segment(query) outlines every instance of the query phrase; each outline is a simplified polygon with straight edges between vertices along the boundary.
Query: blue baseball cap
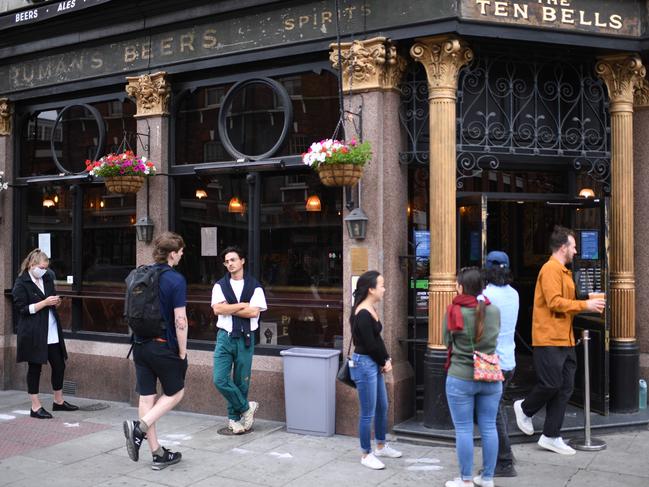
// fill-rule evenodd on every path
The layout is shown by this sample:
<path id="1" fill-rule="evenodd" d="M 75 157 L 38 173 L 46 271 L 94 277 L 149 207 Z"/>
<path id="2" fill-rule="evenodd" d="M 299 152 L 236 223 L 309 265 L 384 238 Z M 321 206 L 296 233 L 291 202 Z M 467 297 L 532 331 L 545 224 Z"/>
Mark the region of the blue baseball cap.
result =
<path id="1" fill-rule="evenodd" d="M 491 268 L 499 267 L 504 268 L 509 268 L 509 257 L 505 252 L 501 251 L 492 251 L 487 254 L 486 260 L 486 268 L 490 269 Z"/>

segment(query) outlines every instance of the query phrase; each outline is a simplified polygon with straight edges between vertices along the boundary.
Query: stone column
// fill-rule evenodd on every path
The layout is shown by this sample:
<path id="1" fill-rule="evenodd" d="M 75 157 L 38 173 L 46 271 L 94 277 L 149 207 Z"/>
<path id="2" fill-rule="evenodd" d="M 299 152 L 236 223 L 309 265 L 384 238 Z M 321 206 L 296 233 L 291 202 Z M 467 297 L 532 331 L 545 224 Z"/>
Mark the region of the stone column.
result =
<path id="1" fill-rule="evenodd" d="M 13 237 L 13 190 L 9 188 L 5 190 L 0 190 L 0 233 L 4 236 L 0 241 L 0 277 L 2 289 L 10 289 L 13 285 L 12 253 Z M 12 303 L 11 298 L 3 297 L 0 304 L 0 390 L 9 387 L 11 382 L 12 372 L 15 368 L 15 354 L 16 346 L 12 318 Z M 12 126 L 13 112 L 12 103 L 6 98 L 0 98 L 0 171 L 4 172 L 1 179 L 5 182 L 11 182 L 13 178 L 13 147 Z"/>
<path id="2" fill-rule="evenodd" d="M 136 102 L 137 110 L 135 116 L 137 120 L 138 144 L 137 151 L 139 155 L 148 155 L 149 159 L 156 163 L 158 175 L 148 179 L 144 186 L 137 194 L 137 201 L 136 220 L 147 216 L 147 199 L 148 201 L 148 216 L 154 223 L 154 237 L 169 229 L 168 213 L 169 201 L 168 197 L 169 191 L 169 162 L 168 158 L 169 142 L 169 131 L 168 108 L 171 89 L 167 81 L 165 71 L 133 77 L 127 77 L 126 91 Z M 136 261 L 137 265 L 151 263 L 152 244 L 138 241 L 137 246 Z"/>
<path id="3" fill-rule="evenodd" d="M 407 358 L 407 347 L 398 340 L 407 337 L 407 277 L 405 269 L 400 264 L 399 256 L 407 255 L 407 169 L 399 164 L 399 155 L 402 145 L 399 117 L 400 93 L 398 86 L 407 62 L 398 55 L 395 45 L 381 37 L 340 44 L 345 110 L 358 115 L 348 115 L 345 120 L 345 134 L 347 141 L 354 137 L 371 142 L 373 156 L 371 162 L 365 166 L 360 184 L 361 206 L 368 218 L 367 237 L 362 241 L 350 239 L 345 228 L 343 232 L 344 269 L 343 273 L 344 335 L 345 353 L 351 337 L 348 318 L 351 308 L 351 279 L 363 270 L 375 269 L 383 274 L 386 284 L 386 292 L 382 307 L 382 320 L 385 325 L 383 335 L 387 348 L 393 359 L 393 372 L 385 377 L 389 399 L 389 424 L 398 423 L 414 415 L 414 375 Z M 355 434 L 357 430 L 357 400 L 355 390 L 340 385 L 337 389 L 337 433 Z M 332 43 L 330 59 L 335 70 L 339 67 L 338 45 Z M 351 192 L 357 205 L 357 192 L 355 187 Z M 343 217 L 349 213 L 345 209 Z"/>
<path id="4" fill-rule="evenodd" d="M 411 56 L 425 67 L 429 90 L 430 164 L 430 229 L 438 238 L 431 238 L 430 257 L 428 347 L 424 361 L 425 373 L 424 424 L 428 427 L 451 428 L 446 402 L 444 385 L 445 373 L 443 366 L 446 354 L 443 342 L 442 320 L 446 309 L 455 295 L 456 257 L 456 97 L 458 76 L 461 68 L 473 59 L 473 51 L 458 37 L 445 35 L 416 40 L 410 51 Z"/>
<path id="5" fill-rule="evenodd" d="M 600 57 L 596 65 L 596 73 L 607 85 L 610 101 L 611 125 L 611 186 L 612 190 L 610 224 L 610 287 L 611 325 L 610 329 L 611 377 L 610 381 L 611 409 L 617 412 L 632 412 L 637 410 L 639 358 L 635 327 L 635 284 L 633 239 L 634 235 L 633 201 L 633 105 L 634 89 L 644 76 L 646 72 L 639 55 L 624 53 Z"/>

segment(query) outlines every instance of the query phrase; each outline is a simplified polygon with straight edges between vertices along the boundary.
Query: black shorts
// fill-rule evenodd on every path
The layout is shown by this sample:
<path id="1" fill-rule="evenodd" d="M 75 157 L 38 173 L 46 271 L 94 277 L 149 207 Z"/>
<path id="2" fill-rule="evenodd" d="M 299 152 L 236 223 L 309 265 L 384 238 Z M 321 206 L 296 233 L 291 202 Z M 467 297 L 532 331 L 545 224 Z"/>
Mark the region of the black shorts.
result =
<path id="1" fill-rule="evenodd" d="M 164 395 L 171 396 L 184 388 L 184 381 L 188 365 L 187 358 L 183 360 L 164 343 L 152 340 L 144 343 L 134 345 L 133 352 L 137 381 L 136 390 L 139 394 L 144 396 L 157 394 L 157 380 L 160 380 Z"/>

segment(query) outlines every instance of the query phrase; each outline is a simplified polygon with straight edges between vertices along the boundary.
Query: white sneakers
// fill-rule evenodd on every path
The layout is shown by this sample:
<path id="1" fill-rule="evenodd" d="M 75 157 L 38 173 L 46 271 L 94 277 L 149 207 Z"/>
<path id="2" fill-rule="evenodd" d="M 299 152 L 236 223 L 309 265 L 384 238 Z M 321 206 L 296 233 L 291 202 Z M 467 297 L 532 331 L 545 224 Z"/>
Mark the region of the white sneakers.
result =
<path id="1" fill-rule="evenodd" d="M 364 466 L 374 470 L 380 470 L 385 468 L 385 466 L 373 453 L 369 453 L 364 457 L 361 458 L 361 464 Z"/>
<path id="2" fill-rule="evenodd" d="M 539 446 L 548 450 L 564 455 L 575 455 L 576 451 L 571 447 L 565 444 L 562 437 L 551 438 L 544 435 L 542 435 L 538 441 Z"/>
<path id="3" fill-rule="evenodd" d="M 241 423 L 241 422 L 233 420 L 234 419 L 229 419 L 228 425 L 228 429 L 234 433 L 235 435 L 244 433 L 246 431 L 244 427 Z"/>
<path id="4" fill-rule="evenodd" d="M 464 481 L 459 477 L 455 478 L 455 479 L 448 481 L 445 483 L 445 487 L 473 487 L 474 485 L 475 484 L 471 481 Z"/>
<path id="5" fill-rule="evenodd" d="M 518 400 L 513 403 L 513 406 L 516 418 L 517 425 L 520 430 L 527 435 L 530 436 L 534 434 L 534 428 L 532 418 L 525 415 L 522 409 L 522 404 L 523 400 Z"/>
<path id="6" fill-rule="evenodd" d="M 487 487 L 494 487 L 494 480 L 490 480 L 488 481 L 483 479 L 482 476 L 483 475 L 479 475 L 475 477 L 474 476 L 473 481 L 476 486 Z"/>
<path id="7" fill-rule="evenodd" d="M 241 423 L 245 431 L 251 429 L 254 423 L 254 415 L 259 407 L 258 403 L 254 401 L 250 401 L 248 410 L 242 413 L 241 418 Z"/>
<path id="8" fill-rule="evenodd" d="M 373 453 L 376 457 L 399 458 L 402 456 L 402 452 L 399 451 L 393 448 L 388 444 L 386 443 L 382 449 L 376 448 Z"/>

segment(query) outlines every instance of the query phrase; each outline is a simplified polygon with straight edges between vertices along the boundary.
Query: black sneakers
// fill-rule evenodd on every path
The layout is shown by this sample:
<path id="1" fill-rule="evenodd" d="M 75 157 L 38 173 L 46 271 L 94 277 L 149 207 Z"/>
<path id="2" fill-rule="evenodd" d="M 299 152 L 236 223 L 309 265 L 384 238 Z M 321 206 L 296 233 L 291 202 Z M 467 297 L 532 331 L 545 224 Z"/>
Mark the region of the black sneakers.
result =
<path id="1" fill-rule="evenodd" d="M 162 446 L 163 454 L 161 455 L 153 455 L 152 470 L 162 470 L 168 466 L 176 464 L 181 461 L 182 455 L 180 452 L 173 452 L 169 450 Z"/>
<path id="2" fill-rule="evenodd" d="M 140 422 L 127 420 L 123 422 L 123 426 L 127 449 L 130 459 L 136 462 L 139 460 L 139 450 L 146 435 L 141 431 L 139 426 Z"/>

